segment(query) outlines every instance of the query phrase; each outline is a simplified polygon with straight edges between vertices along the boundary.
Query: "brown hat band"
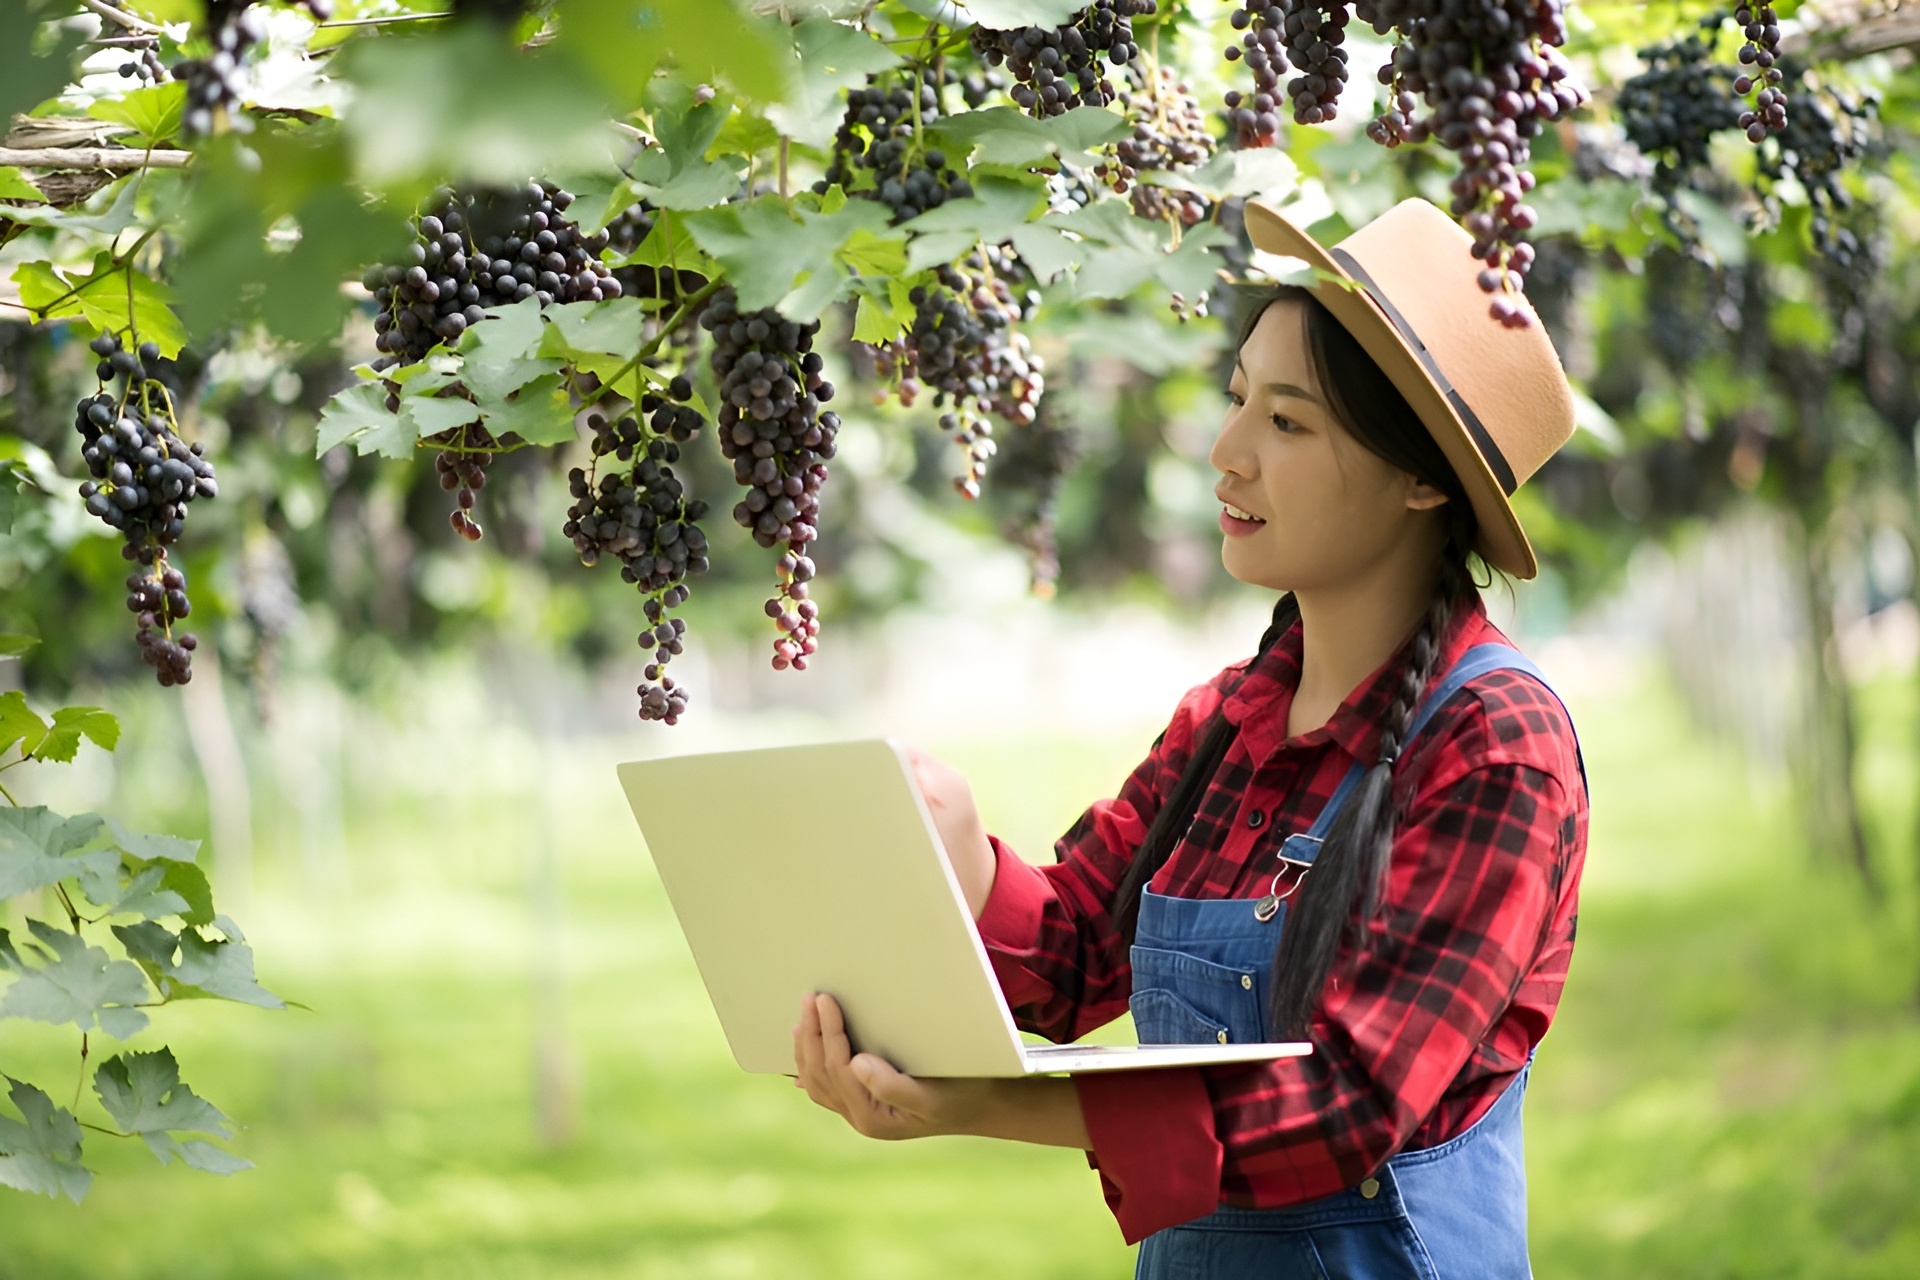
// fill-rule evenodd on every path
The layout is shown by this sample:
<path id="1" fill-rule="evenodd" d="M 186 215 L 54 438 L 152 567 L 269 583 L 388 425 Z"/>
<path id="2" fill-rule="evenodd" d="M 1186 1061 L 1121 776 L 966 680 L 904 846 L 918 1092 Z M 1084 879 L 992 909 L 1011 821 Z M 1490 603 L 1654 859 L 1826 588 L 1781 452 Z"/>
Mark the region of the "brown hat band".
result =
<path id="1" fill-rule="evenodd" d="M 1334 245 L 1329 251 L 1332 257 L 1361 285 L 1395 327 L 1454 409 L 1506 495 L 1512 496 L 1519 484 L 1508 460 L 1481 420 L 1451 383 L 1419 336 L 1360 264 L 1344 249 Z"/>

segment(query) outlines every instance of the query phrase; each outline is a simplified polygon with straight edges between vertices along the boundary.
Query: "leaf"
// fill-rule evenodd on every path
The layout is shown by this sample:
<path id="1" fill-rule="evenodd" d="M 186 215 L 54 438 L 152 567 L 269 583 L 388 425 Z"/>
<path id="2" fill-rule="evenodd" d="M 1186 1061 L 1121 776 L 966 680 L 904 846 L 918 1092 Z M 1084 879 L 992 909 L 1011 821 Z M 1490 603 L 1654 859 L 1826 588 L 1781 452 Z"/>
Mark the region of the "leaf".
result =
<path id="1" fill-rule="evenodd" d="M 1065 0 L 970 0 L 961 6 L 982 26 L 995 30 L 1017 30 L 1029 26 L 1057 26 L 1063 24 L 1086 4 Z"/>
<path id="2" fill-rule="evenodd" d="M 563 8 L 557 45 L 591 70 L 623 101 L 635 100 L 665 63 L 676 67 L 688 82 L 722 80 L 754 100 L 769 101 L 780 92 L 781 68 L 776 59 L 775 33 L 781 24 L 763 17 L 752 16 L 731 0 L 651 0 L 643 5 L 634 0 L 569 0 Z"/>
<path id="3" fill-rule="evenodd" d="M 164 834 L 149 834 L 133 832 L 114 819 L 108 819 L 108 827 L 118 848 L 130 855 L 143 861 L 166 860 L 193 862 L 201 842 Z"/>
<path id="4" fill-rule="evenodd" d="M 725 268 L 729 279 L 735 283 L 742 311 L 763 308 L 782 301 L 802 276 L 827 281 L 835 290 L 844 278 L 834 257 L 860 228 L 879 235 L 886 227 L 887 211 L 873 201 L 852 201 L 832 214 L 798 210 L 772 196 L 684 215 L 696 242 Z"/>
<path id="5" fill-rule="evenodd" d="M 666 266 L 678 270 L 695 270 L 710 275 L 711 260 L 702 250 L 691 234 L 686 219 L 666 211 L 658 217 L 652 230 L 637 248 L 619 264 L 626 265 Z"/>
<path id="6" fill-rule="evenodd" d="M 118 865 L 118 854 L 112 850 L 91 847 L 104 826 L 98 815 L 84 814 L 69 819 L 42 806 L 0 808 L 0 900 L 31 892 L 88 871 L 110 875 Z"/>
<path id="7" fill-rule="evenodd" d="M 973 184 L 974 196 L 948 202 L 909 221 L 904 228 L 915 236 L 909 247 L 908 274 L 951 261 L 980 241 L 998 245 L 1045 206 L 1045 184 L 1038 179 L 1027 180 L 982 175 Z"/>
<path id="8" fill-rule="evenodd" d="M 201 937 L 195 928 L 187 928 L 179 935 L 180 961 L 167 975 L 176 985 L 170 990 L 163 988 L 162 994 L 170 999 L 193 998 L 218 998 L 274 1009 L 285 1008 L 285 1002 L 258 985 L 255 978 L 253 954 L 250 946 L 236 939 L 210 940 Z"/>
<path id="9" fill-rule="evenodd" d="M 137 199 L 141 183 L 129 176 L 113 181 L 92 196 L 80 210 L 46 207 L 9 209 L 6 216 L 12 221 L 32 225 L 78 231 L 87 231 L 106 236 L 116 235 L 138 220 Z M 83 212 L 85 207 L 105 205 L 95 213 Z"/>
<path id="10" fill-rule="evenodd" d="M 185 898 L 162 887 L 167 868 L 178 864 L 162 864 L 141 868 L 129 878 L 125 873 L 113 876 L 83 875 L 79 882 L 88 900 L 100 907 L 103 916 L 134 914 L 153 919 L 184 914 L 189 908 Z"/>
<path id="11" fill-rule="evenodd" d="M 74 55 L 88 35 L 74 24 L 63 23 L 55 29 L 52 47 L 35 51 L 36 38 L 42 19 L 63 18 L 74 11 L 70 5 L 61 13 L 52 5 L 11 0 L 0 6 L 0 122 L 9 121 L 16 113 L 26 113 L 61 91 L 74 77 Z"/>
<path id="12" fill-rule="evenodd" d="M 473 402 L 461 396 L 408 395 L 403 397 L 401 403 L 401 414 L 409 433 L 418 439 L 438 434 L 479 421 L 481 414 Z"/>
<path id="13" fill-rule="evenodd" d="M 114 750 L 120 738 L 120 724 L 113 715 L 97 707 L 67 707 L 55 711 L 50 729 L 40 744 L 32 753 L 35 759 L 54 762 L 69 762 L 75 757 L 82 734 L 106 751 Z"/>
<path id="14" fill-rule="evenodd" d="M 23 656 L 41 643 L 38 637 L 13 634 L 0 634 L 0 660 L 15 659 Z M 0 717 L 0 725 L 4 725 L 4 719 Z M 0 750 L 6 749 L 0 745 Z"/>
<path id="15" fill-rule="evenodd" d="M 41 191 L 23 176 L 19 169 L 9 166 L 0 166 L 0 199 L 30 201 L 43 204 L 45 199 Z"/>
<path id="16" fill-rule="evenodd" d="M 1041 121 L 1011 107 L 998 106 L 947 117 L 935 123 L 927 130 L 956 150 L 975 149 L 974 160 L 982 164 L 1026 166 L 1058 156 L 1084 168 L 1092 165 L 1089 150 L 1127 135 L 1130 129 L 1127 119 L 1118 113 L 1096 106 L 1083 106 Z"/>
<path id="17" fill-rule="evenodd" d="M 1196 191 L 1217 201 L 1237 196 L 1254 197 L 1277 202 L 1291 196 L 1299 184 L 1299 168 L 1292 158 L 1278 147 L 1247 149 L 1224 149 L 1216 152 L 1208 161 L 1188 173 L 1158 172 L 1150 175 L 1155 184 Z"/>
<path id="18" fill-rule="evenodd" d="M 385 409 L 386 391 L 379 383 L 362 383 L 333 396 L 323 411 L 318 425 L 316 456 L 323 455 L 336 446 L 351 442 L 361 457 L 373 452 L 396 460 L 411 456 L 418 438 L 404 418 Z"/>
<path id="19" fill-rule="evenodd" d="M 125 333 L 130 327 L 136 329 L 141 340 L 155 341 L 164 357 L 175 357 L 186 342 L 185 330 L 168 305 L 169 293 L 163 285 L 131 266 L 114 264 L 107 250 L 97 252 L 91 271 L 61 273 L 45 262 L 25 262 L 13 275 L 20 287 L 22 304 L 48 319 L 78 314 L 102 332 Z"/>
<path id="20" fill-rule="evenodd" d="M 697 163 L 677 173 L 669 174 L 669 161 L 662 151 L 646 151 L 634 163 L 632 188 L 635 194 L 661 208 L 690 210 L 710 207 L 730 199 L 740 189 L 742 165 L 725 160 Z"/>
<path id="21" fill-rule="evenodd" d="M 894 276 L 904 272 L 907 264 L 906 238 L 896 233 L 881 235 L 862 227 L 857 229 L 835 256 L 856 275 Z"/>
<path id="22" fill-rule="evenodd" d="M 40 966 L 25 968 L 0 999 L 0 1017 L 17 1017 L 57 1024 L 71 1022 L 84 1032 L 98 1026 L 108 1034 L 123 1040 L 145 1028 L 148 1015 L 134 1007 L 149 998 L 148 984 L 140 969 L 129 961 L 112 959 L 104 949 L 88 945 L 79 935 L 33 920 L 27 925 L 43 946 Z"/>
<path id="23" fill-rule="evenodd" d="M 10 1099 L 25 1123 L 0 1115 L 0 1184 L 22 1191 L 56 1196 L 63 1193 L 78 1204 L 87 1192 L 92 1176 L 81 1164 L 81 1131 L 73 1114 L 55 1106 L 43 1090 L 8 1076 Z"/>
<path id="24" fill-rule="evenodd" d="M 488 309 L 488 319 L 467 329 L 458 345 L 466 360 L 461 379 L 479 402 L 497 404 L 518 389 L 560 369 L 560 362 L 539 355 L 545 332 L 538 300 L 530 297 L 517 303 Z"/>
<path id="25" fill-rule="evenodd" d="M 538 351 L 541 355 L 609 379 L 626 367 L 645 339 L 643 332 L 647 303 L 639 298 L 623 297 L 609 301 L 563 304 L 546 308 L 547 326 Z"/>
<path id="26" fill-rule="evenodd" d="M 788 33 L 789 47 L 785 61 L 789 69 L 789 87 L 781 102 L 768 108 L 768 119 L 781 131 L 802 144 L 825 149 L 830 143 L 845 109 L 844 90 L 865 82 L 870 75 L 898 65 L 902 58 L 863 30 L 817 15 L 803 20 Z"/>
<path id="27" fill-rule="evenodd" d="M 16 690 L 0 696 L 0 753 L 19 743 L 23 755 L 30 755 L 37 748 L 48 729 L 46 722 L 28 707 L 23 693 Z"/>
<path id="28" fill-rule="evenodd" d="M 487 429 L 497 437 L 512 433 L 533 444 L 552 444 L 571 443 L 577 439 L 573 410 L 557 374 L 549 374 L 520 387 L 511 397 L 497 399 L 481 396 L 478 403 Z"/>
<path id="29" fill-rule="evenodd" d="M 149 145 L 157 145 L 175 136 L 180 130 L 185 114 L 187 87 L 183 79 L 130 91 L 117 98 L 108 97 L 95 100 L 86 113 L 95 119 L 128 125 Z"/>
<path id="30" fill-rule="evenodd" d="M 206 1134 L 227 1138 L 230 1134 L 228 1118 L 181 1081 L 177 1063 L 169 1048 L 121 1054 L 102 1063 L 95 1073 L 94 1086 L 104 1108 L 124 1134 L 139 1135 L 163 1165 L 175 1157 L 202 1171 L 226 1174 L 250 1167 L 250 1163 L 199 1140 L 183 1142 L 175 1135 Z"/>
<path id="31" fill-rule="evenodd" d="M 891 308 L 880 303 L 870 295 L 862 294 L 858 302 L 852 336 L 854 340 L 879 345 L 898 339 L 904 329 L 904 324 Z"/>

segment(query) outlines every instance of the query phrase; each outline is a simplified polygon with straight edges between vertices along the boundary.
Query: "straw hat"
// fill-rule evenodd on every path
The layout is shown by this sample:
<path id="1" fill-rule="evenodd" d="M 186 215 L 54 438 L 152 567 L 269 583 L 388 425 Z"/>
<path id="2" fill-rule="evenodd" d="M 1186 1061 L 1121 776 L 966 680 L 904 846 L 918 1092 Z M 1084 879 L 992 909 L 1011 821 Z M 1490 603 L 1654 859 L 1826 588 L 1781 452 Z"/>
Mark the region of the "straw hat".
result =
<path id="1" fill-rule="evenodd" d="M 1537 575 L 1537 561 L 1509 498 L 1570 436 L 1576 419 L 1572 392 L 1551 341 L 1537 318 L 1527 328 L 1508 328 L 1489 315 L 1488 298 L 1476 281 L 1481 264 L 1470 256 L 1471 236 L 1448 215 L 1425 200 L 1408 199 L 1327 249 L 1268 205 L 1250 200 L 1245 207 L 1245 222 L 1255 248 L 1299 259 L 1348 285 L 1322 278 L 1312 285 L 1317 297 L 1371 356 L 1432 432 L 1464 485 L 1479 523 L 1479 552 L 1490 564 L 1523 579 Z"/>

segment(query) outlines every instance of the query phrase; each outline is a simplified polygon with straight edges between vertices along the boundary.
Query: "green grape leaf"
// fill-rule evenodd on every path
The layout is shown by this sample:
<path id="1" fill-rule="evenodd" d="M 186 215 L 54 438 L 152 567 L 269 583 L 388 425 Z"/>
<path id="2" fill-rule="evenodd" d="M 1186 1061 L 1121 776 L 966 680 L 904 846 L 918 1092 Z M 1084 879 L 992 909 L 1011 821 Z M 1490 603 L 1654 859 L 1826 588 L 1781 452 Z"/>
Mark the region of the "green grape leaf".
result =
<path id="1" fill-rule="evenodd" d="M 465 360 L 460 379 L 481 401 L 500 401 L 519 388 L 559 369 L 560 363 L 537 355 L 545 334 L 539 300 L 530 297 L 516 303 L 489 308 L 486 313 L 489 318 L 466 329 L 457 345 Z"/>
<path id="2" fill-rule="evenodd" d="M 45 198 L 41 191 L 22 175 L 20 170 L 11 166 L 0 166 L 0 199 L 13 200 L 24 200 L 39 203 L 44 203 Z"/>
<path id="3" fill-rule="evenodd" d="M 28 707 L 23 693 L 16 690 L 0 696 L 0 753 L 19 743 L 23 755 L 30 755 L 38 746 L 48 731 L 47 723 Z"/>
<path id="4" fill-rule="evenodd" d="M 511 396 L 497 398 L 479 396 L 479 405 L 486 428 L 497 437 L 512 433 L 535 445 L 571 443 L 578 438 L 574 423 L 574 412 L 557 374 L 548 374 L 519 387 Z"/>
<path id="5" fill-rule="evenodd" d="M 684 217 L 666 211 L 657 216 L 652 230 L 631 255 L 621 260 L 618 265 L 644 265 L 696 271 L 711 278 L 714 273 L 713 263 L 693 237 Z"/>
<path id="6" fill-rule="evenodd" d="M 215 919 L 211 888 L 204 872 L 193 862 L 167 862 L 164 867 L 160 893 L 155 898 L 170 895 L 180 899 L 185 906 L 173 912 L 187 923 L 197 925 L 209 924 Z"/>
<path id="7" fill-rule="evenodd" d="M 950 162 L 959 158 L 954 153 L 972 148 L 975 163 L 1024 167 L 1058 156 L 1081 167 L 1091 167 L 1090 149 L 1126 136 L 1131 127 L 1125 118 L 1117 112 L 1094 106 L 1083 106 L 1041 121 L 1011 107 L 996 106 L 944 118 L 931 125 L 927 131 L 950 148 Z"/>
<path id="8" fill-rule="evenodd" d="M 906 239 L 898 233 L 881 235 L 862 227 L 857 229 L 838 253 L 837 258 L 856 275 L 894 276 L 905 272 L 907 263 Z"/>
<path id="9" fill-rule="evenodd" d="M 14 0 L 0 7 L 0 122 L 12 120 L 13 115 L 27 112 L 58 93 L 75 78 L 74 55 L 88 35 L 73 24 L 63 23 L 53 29 L 53 45 L 36 50 L 36 37 L 43 19 L 62 18 L 75 11 L 72 7 Z"/>
<path id="10" fill-rule="evenodd" d="M 1038 179 L 1024 180 L 1001 176 L 980 175 L 973 183 L 974 196 L 950 201 L 907 222 L 904 228 L 915 236 L 909 248 L 907 271 L 909 275 L 952 260 L 981 242 L 1000 244 L 1044 207 L 1045 187 Z"/>
<path id="11" fill-rule="evenodd" d="M 668 155 L 661 151 L 650 149 L 637 158 L 632 168 L 633 180 L 630 185 L 634 195 L 661 208 L 687 210 L 707 208 L 730 199 L 740 189 L 742 164 L 734 162 L 733 158 L 699 162 L 673 173 Z"/>
<path id="12" fill-rule="evenodd" d="M 789 89 L 781 102 L 768 107 L 767 116 L 772 126 L 804 145 L 825 149 L 830 145 L 845 109 L 844 90 L 865 82 L 868 76 L 900 64 L 901 57 L 862 29 L 816 15 L 803 20 L 788 32 L 789 48 L 783 60 L 788 68 Z"/>
<path id="13" fill-rule="evenodd" d="M 1085 242 L 1082 263 L 1075 276 L 1075 295 L 1082 298 L 1105 299 L 1123 298 L 1149 281 L 1193 297 L 1217 284 L 1218 262 L 1210 251 L 1227 240 L 1224 231 L 1208 222 L 1187 230 L 1177 250 L 1168 251 L 1168 226 L 1134 216 L 1125 200 L 1102 200 L 1067 215 L 1049 215 L 1042 223 L 1072 233 Z"/>
<path id="14" fill-rule="evenodd" d="M 979 25 L 995 30 L 1017 30 L 1030 26 L 1050 27 L 1064 24 L 1086 4 L 1066 0 L 967 0 L 961 6 Z"/>
<path id="15" fill-rule="evenodd" d="M 0 1115 L 0 1185 L 27 1192 L 56 1196 L 64 1194 L 77 1204 L 85 1197 L 93 1175 L 81 1165 L 81 1132 L 75 1116 L 58 1106 L 40 1089 L 9 1076 L 9 1097 L 24 1121 Z"/>
<path id="16" fill-rule="evenodd" d="M 0 660 L 15 659 L 23 656 L 41 643 L 40 639 L 34 636 L 14 634 L 0 634 Z M 0 532 L 6 532 L 6 522 L 0 520 Z"/>
<path id="17" fill-rule="evenodd" d="M 33 953 L 43 964 L 25 967 L 0 999 L 0 1017 L 16 1017 L 57 1024 L 71 1022 L 84 1032 L 97 1026 L 113 1037 L 124 1040 L 147 1026 L 147 1015 L 134 1006 L 146 1001 L 150 993 L 143 972 L 129 961 L 112 959 L 105 950 L 88 945 L 82 937 L 32 919 L 27 925 L 43 946 Z"/>
<path id="18" fill-rule="evenodd" d="M 120 736 L 120 724 L 113 715 L 97 707 L 67 707 L 55 711 L 49 730 L 40 744 L 32 753 L 35 759 L 56 762 L 69 762 L 75 758 L 82 735 L 107 751 L 115 750 Z"/>
<path id="19" fill-rule="evenodd" d="M 89 871 L 110 875 L 118 864 L 118 853 L 93 846 L 104 825 L 98 815 L 86 814 L 69 819 L 42 806 L 0 808 L 0 900 L 30 892 Z"/>
<path id="20" fill-rule="evenodd" d="M 155 341 L 164 357 L 173 358 L 185 344 L 186 332 L 170 307 L 167 287 L 129 265 L 115 265 L 107 250 L 98 251 L 90 271 L 62 273 L 45 263 L 27 262 L 15 273 L 23 304 L 48 319 L 80 313 L 97 330 L 121 334 L 133 327 L 142 341 Z"/>
<path id="21" fill-rule="evenodd" d="M 701 102 L 696 99 L 692 86 L 683 79 L 667 77 L 649 81 L 644 94 L 655 135 L 660 144 L 660 153 L 668 163 L 667 174 L 678 174 L 702 162 L 726 121 L 731 105 L 728 99 L 717 97 Z"/>
<path id="22" fill-rule="evenodd" d="M 1299 167 L 1286 152 L 1276 147 L 1265 148 L 1220 150 L 1198 168 L 1184 174 L 1158 170 L 1145 176 L 1155 184 L 1196 191 L 1217 201 L 1236 196 L 1257 197 L 1271 202 L 1286 199 L 1298 188 Z"/>
<path id="23" fill-rule="evenodd" d="M 763 197 L 749 202 L 683 215 L 697 243 L 726 269 L 728 279 L 736 285 L 741 310 L 760 309 L 784 300 L 800 277 L 829 285 L 828 299 L 846 278 L 834 259 L 855 233 L 863 229 L 878 235 L 886 230 L 887 210 L 872 201 L 852 201 L 831 214 L 795 209 L 774 197 Z"/>
<path id="24" fill-rule="evenodd" d="M 547 326 L 539 348 L 540 354 L 608 379 L 623 371 L 645 340 L 644 332 L 648 303 L 639 298 L 623 297 L 607 301 L 562 304 L 546 308 Z"/>
<path id="25" fill-rule="evenodd" d="M 169 1048 L 149 1052 L 120 1054 L 102 1063 L 95 1073 L 94 1086 L 103 1106 L 124 1134 L 139 1136 L 163 1165 L 176 1158 L 201 1171 L 226 1174 L 251 1167 L 250 1163 L 205 1142 L 190 1139 L 183 1142 L 177 1135 L 198 1133 L 226 1137 L 230 1135 L 228 1118 L 181 1081 L 177 1063 Z"/>
<path id="26" fill-rule="evenodd" d="M 405 395 L 401 402 L 401 416 L 416 439 L 431 436 L 479 421 L 481 413 L 472 401 L 460 396 L 439 397 L 430 395 Z"/>
<path id="27" fill-rule="evenodd" d="M 891 307 L 866 292 L 859 296 L 852 336 L 854 340 L 879 345 L 890 342 L 900 337 L 906 325 Z"/>
<path id="28" fill-rule="evenodd" d="M 192 863 L 196 857 L 201 842 L 171 835 L 138 833 L 128 829 L 115 819 L 108 819 L 108 826 L 117 847 L 127 854 L 144 861 L 164 859 Z"/>
<path id="29" fill-rule="evenodd" d="M 186 899 L 163 887 L 169 867 L 177 867 L 182 864 L 160 864 L 141 868 L 129 875 L 125 874 L 110 876 L 85 874 L 79 880 L 88 900 L 100 907 L 104 915 L 136 914 L 151 919 L 184 914 L 190 909 Z"/>
<path id="30" fill-rule="evenodd" d="M 199 999 L 223 999 L 275 1009 L 285 1008 L 285 1002 L 258 985 L 254 973 L 253 953 L 236 928 L 223 916 L 215 916 L 214 923 L 227 936 L 225 940 L 206 940 L 195 927 L 184 928 L 178 935 L 154 922 L 111 926 L 127 952 L 152 981 L 164 1000 Z"/>
<path id="31" fill-rule="evenodd" d="M 361 457 L 373 452 L 397 460 L 411 456 L 418 438 L 404 418 L 385 409 L 386 389 L 378 382 L 359 384 L 335 395 L 323 411 L 318 425 L 316 456 L 323 455 L 338 445 L 351 442 Z"/>
<path id="32" fill-rule="evenodd" d="M 146 145 L 157 145 L 175 136 L 180 130 L 185 114 L 187 87 L 183 79 L 133 90 L 117 98 L 106 97 L 95 100 L 86 113 L 93 118 L 132 127 Z"/>
<path id="33" fill-rule="evenodd" d="M 665 64 L 674 65 L 688 82 L 725 82 L 754 100 L 768 101 L 779 94 L 781 70 L 773 37 L 777 22 L 748 14 L 730 0 L 651 0 L 643 6 L 632 0 L 568 0 L 562 13 L 557 45 L 591 69 L 608 89 L 629 102 L 656 81 L 654 73 Z"/>

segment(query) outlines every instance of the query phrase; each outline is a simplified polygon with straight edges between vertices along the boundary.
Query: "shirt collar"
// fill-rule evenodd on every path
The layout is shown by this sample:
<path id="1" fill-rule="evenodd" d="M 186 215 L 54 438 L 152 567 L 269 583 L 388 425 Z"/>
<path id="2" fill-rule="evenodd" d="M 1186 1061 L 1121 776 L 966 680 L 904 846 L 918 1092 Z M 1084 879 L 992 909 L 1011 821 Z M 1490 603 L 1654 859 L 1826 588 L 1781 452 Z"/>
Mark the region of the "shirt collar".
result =
<path id="1" fill-rule="evenodd" d="M 1297 618 L 1266 653 L 1251 660 L 1236 690 L 1222 703 L 1222 714 L 1239 729 L 1239 736 L 1254 763 L 1262 763 L 1280 748 L 1309 749 L 1333 742 L 1353 760 L 1373 761 L 1378 757 L 1381 721 L 1392 700 L 1400 672 L 1410 657 L 1411 637 L 1352 691 L 1323 726 L 1290 739 L 1285 736 L 1287 716 L 1300 679 L 1303 649 L 1302 623 Z M 1463 608 L 1456 608 L 1442 639 L 1436 673 L 1445 672 L 1466 649 L 1496 634 L 1478 592 L 1472 592 Z"/>

